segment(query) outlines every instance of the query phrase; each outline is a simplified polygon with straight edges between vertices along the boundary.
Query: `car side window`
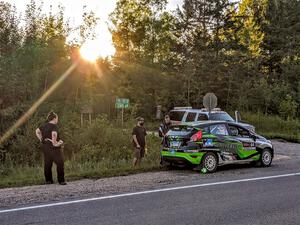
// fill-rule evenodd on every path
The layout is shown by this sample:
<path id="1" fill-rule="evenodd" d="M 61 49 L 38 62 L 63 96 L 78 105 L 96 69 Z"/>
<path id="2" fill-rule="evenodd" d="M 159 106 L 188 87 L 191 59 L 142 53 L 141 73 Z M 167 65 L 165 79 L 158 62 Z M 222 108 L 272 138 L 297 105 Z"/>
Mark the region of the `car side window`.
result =
<path id="1" fill-rule="evenodd" d="M 250 137 L 250 132 L 246 129 L 239 127 L 238 126 L 239 134 L 242 138 L 243 137 L 248 137 L 246 138 Z"/>
<path id="2" fill-rule="evenodd" d="M 240 136 L 239 133 L 239 131 L 237 127 L 233 126 L 229 126 L 230 131 L 232 136 Z"/>
<path id="3" fill-rule="evenodd" d="M 211 134 L 220 135 L 229 135 L 228 132 L 227 128 L 225 124 L 218 124 L 214 125 L 211 125 L 210 128 L 210 132 Z"/>
<path id="4" fill-rule="evenodd" d="M 243 127 L 229 125 L 230 130 L 232 135 L 234 136 L 245 137 L 250 137 L 250 133 L 247 129 L 241 128 Z"/>
<path id="5" fill-rule="evenodd" d="M 195 121 L 196 113 L 188 113 L 187 117 L 186 118 L 186 122 L 191 122 Z"/>
<path id="6" fill-rule="evenodd" d="M 185 111 L 172 111 L 168 114 L 170 114 L 170 119 L 174 121 L 182 121 L 182 119 L 185 113 Z"/>
<path id="7" fill-rule="evenodd" d="M 204 121 L 208 120 L 208 116 L 206 114 L 200 113 L 199 114 L 197 120 L 198 121 Z"/>

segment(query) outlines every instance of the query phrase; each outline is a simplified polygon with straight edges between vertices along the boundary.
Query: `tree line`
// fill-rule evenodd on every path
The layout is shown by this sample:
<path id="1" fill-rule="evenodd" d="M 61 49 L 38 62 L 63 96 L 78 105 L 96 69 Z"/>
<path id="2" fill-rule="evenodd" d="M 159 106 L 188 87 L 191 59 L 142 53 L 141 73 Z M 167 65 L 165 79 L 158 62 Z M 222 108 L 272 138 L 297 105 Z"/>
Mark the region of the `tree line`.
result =
<path id="1" fill-rule="evenodd" d="M 38 110 L 30 121 L 41 122 L 40 117 L 52 109 L 60 113 L 71 123 L 84 106 L 91 106 L 95 113 L 106 113 L 113 119 L 116 113 L 113 100 L 117 96 L 131 99 L 128 117 L 142 115 L 147 118 L 154 118 L 156 106 L 161 105 L 164 113 L 175 106 L 185 106 L 202 107 L 202 98 L 208 92 L 213 92 L 217 95 L 220 107 L 229 110 L 238 109 L 242 111 L 259 112 L 267 114 L 275 114 L 287 119 L 300 116 L 300 2 L 296 0 L 243 0 L 236 2 L 225 0 L 184 0 L 182 6 L 171 12 L 166 9 L 167 0 L 119 0 L 114 10 L 110 15 L 110 28 L 116 53 L 112 58 L 100 59 L 96 63 L 102 75 L 89 64 L 82 62 L 72 74 Z M 0 132 L 2 133 L 31 106 L 34 101 L 46 91 L 73 62 L 81 43 L 95 36 L 96 25 L 99 21 L 95 13 L 87 11 L 83 13 L 83 23 L 77 27 L 71 27 L 64 13 L 64 8 L 60 5 L 57 13 L 52 10 L 43 14 L 42 6 L 31 0 L 22 16 L 17 11 L 15 5 L 0 0 Z M 79 32 L 79 41 L 67 42 L 67 38 L 75 32 Z M 20 136 L 27 132 L 23 129 Z"/>

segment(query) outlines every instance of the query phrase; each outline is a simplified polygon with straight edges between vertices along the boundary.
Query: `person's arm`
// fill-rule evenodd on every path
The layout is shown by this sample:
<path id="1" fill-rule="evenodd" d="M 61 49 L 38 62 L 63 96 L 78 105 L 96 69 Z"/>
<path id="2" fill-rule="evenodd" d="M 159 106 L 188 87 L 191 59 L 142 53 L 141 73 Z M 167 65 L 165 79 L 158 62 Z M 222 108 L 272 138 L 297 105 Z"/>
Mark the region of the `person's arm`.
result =
<path id="1" fill-rule="evenodd" d="M 140 146 L 138 142 L 137 138 L 135 134 L 133 134 L 133 139 L 135 143 L 137 148 L 140 148 Z"/>
<path id="2" fill-rule="evenodd" d="M 147 132 L 145 128 L 145 154 L 149 153 L 148 152 L 147 143 L 147 138 L 146 140 Z"/>
<path id="3" fill-rule="evenodd" d="M 145 135 L 145 154 L 149 153 L 148 152 L 148 150 L 146 137 Z"/>
<path id="4" fill-rule="evenodd" d="M 62 145 L 63 143 L 63 141 L 62 140 L 58 141 L 57 140 L 57 131 L 52 131 L 52 137 L 51 141 L 53 145 L 53 146 L 58 147 Z"/>
<path id="5" fill-rule="evenodd" d="M 52 139 L 51 139 L 53 146 L 57 146 L 58 145 L 57 138 L 57 132 L 56 131 L 52 131 Z"/>
<path id="6" fill-rule="evenodd" d="M 159 130 L 160 133 L 163 138 L 165 135 L 163 130 L 162 125 L 160 125 Z"/>
<path id="7" fill-rule="evenodd" d="M 36 135 L 40 142 L 42 142 L 42 133 L 40 129 L 38 127 L 35 132 Z"/>

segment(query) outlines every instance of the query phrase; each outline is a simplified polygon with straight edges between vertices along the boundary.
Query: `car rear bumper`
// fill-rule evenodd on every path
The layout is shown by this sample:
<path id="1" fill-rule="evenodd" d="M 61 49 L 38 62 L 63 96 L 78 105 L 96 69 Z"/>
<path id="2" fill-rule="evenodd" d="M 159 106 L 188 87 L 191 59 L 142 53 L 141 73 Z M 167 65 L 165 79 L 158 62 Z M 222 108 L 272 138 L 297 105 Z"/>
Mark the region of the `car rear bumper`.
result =
<path id="1" fill-rule="evenodd" d="M 170 163 L 182 164 L 186 164 L 199 165 L 205 152 L 201 152 L 189 153 L 173 151 L 168 149 L 163 149 L 161 152 L 161 156 L 163 161 Z"/>

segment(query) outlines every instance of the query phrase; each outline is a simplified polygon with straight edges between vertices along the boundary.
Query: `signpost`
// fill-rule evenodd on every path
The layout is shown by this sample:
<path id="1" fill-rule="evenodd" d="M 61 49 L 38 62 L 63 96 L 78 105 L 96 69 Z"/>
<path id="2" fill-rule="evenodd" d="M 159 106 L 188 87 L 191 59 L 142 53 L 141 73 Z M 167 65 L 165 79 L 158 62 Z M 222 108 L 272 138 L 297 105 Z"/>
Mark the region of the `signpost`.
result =
<path id="1" fill-rule="evenodd" d="M 208 93 L 204 96 L 203 100 L 203 104 L 205 108 L 209 111 L 209 116 L 210 118 L 210 114 L 213 108 L 214 109 L 217 105 L 217 98 L 215 94 L 213 93 Z"/>
<path id="2" fill-rule="evenodd" d="M 121 109 L 121 116 L 122 122 L 122 126 L 123 128 L 124 118 L 124 109 L 129 107 L 129 99 L 125 98 L 118 98 L 117 96 L 115 106 L 116 109 Z"/>

